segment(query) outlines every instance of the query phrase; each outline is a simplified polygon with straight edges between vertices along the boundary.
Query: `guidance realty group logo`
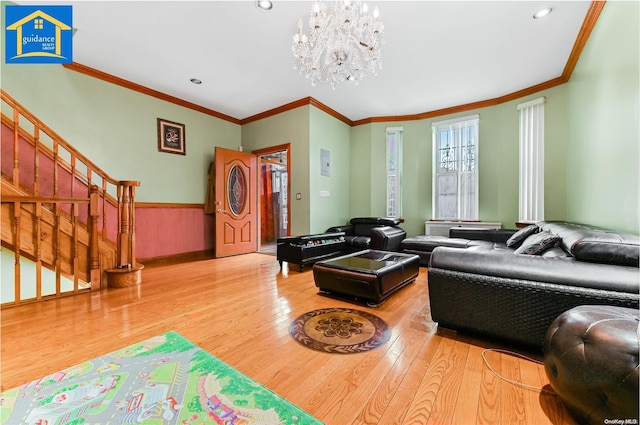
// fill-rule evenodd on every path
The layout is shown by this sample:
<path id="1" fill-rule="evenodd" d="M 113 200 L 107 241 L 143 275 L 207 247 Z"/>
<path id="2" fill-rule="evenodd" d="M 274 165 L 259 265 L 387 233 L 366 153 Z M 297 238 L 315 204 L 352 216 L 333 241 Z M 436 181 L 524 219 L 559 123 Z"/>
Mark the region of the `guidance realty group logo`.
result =
<path id="1" fill-rule="evenodd" d="M 5 64 L 63 64 L 72 62 L 72 6 L 56 6 L 6 5 L 5 10 Z"/>

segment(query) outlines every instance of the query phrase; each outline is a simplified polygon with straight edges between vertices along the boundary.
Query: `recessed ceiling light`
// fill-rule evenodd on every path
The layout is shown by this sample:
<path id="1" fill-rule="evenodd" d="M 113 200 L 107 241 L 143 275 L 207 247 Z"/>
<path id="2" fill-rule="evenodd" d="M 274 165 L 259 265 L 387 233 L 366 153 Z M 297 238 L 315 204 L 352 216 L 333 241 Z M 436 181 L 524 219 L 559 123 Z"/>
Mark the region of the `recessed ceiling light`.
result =
<path id="1" fill-rule="evenodd" d="M 196 78 L 194 78 L 190 79 L 191 82 L 195 84 L 201 84 L 202 82 L 202 81 Z"/>
<path id="2" fill-rule="evenodd" d="M 551 13 L 552 9 L 551 7 L 547 7 L 535 13 L 533 16 L 534 19 L 539 19 L 546 16 Z"/>
<path id="3" fill-rule="evenodd" d="M 273 4 L 272 1 L 266 0 L 257 0 L 255 4 L 260 10 L 267 11 L 272 9 L 273 8 Z"/>

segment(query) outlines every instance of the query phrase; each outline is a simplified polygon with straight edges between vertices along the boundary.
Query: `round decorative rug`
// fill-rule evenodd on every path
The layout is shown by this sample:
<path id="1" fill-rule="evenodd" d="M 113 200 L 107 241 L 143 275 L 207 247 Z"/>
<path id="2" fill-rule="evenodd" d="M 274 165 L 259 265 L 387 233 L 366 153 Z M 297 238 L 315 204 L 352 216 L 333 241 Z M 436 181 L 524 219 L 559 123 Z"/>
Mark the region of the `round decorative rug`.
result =
<path id="1" fill-rule="evenodd" d="M 346 354 L 365 352 L 381 346 L 389 340 L 391 332 L 387 324 L 377 316 L 363 311 L 345 308 L 327 308 L 308 312 L 294 320 L 290 325 L 289 332 L 293 339 L 305 347 L 324 352 Z"/>

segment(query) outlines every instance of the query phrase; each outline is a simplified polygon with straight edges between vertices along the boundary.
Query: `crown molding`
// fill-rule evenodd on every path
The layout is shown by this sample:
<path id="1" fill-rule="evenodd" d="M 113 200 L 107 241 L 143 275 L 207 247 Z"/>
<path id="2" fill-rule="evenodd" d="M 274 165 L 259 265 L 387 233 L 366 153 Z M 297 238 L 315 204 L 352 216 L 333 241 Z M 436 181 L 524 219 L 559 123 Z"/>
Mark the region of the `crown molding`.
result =
<path id="1" fill-rule="evenodd" d="M 352 125 L 356 126 L 370 123 L 381 122 L 408 121 L 425 119 L 497 105 L 521 98 L 545 90 L 564 84 L 568 82 L 590 35 L 604 6 L 607 1 L 592 1 L 561 76 L 555 78 L 547 81 L 509 94 L 494 98 L 432 111 L 416 114 L 400 116 L 390 116 L 372 117 L 354 121 Z"/>
<path id="2" fill-rule="evenodd" d="M 563 71 L 562 77 L 567 81 L 569 80 L 577 63 L 589 37 L 607 1 L 592 1 L 589 9 L 586 15 L 573 47 L 566 65 Z"/>
<path id="3" fill-rule="evenodd" d="M 240 124 L 246 124 L 272 116 L 280 114 L 287 111 L 295 109 L 299 107 L 308 105 L 313 106 L 321 110 L 343 122 L 351 126 L 353 125 L 353 121 L 336 111 L 326 105 L 311 97 L 306 97 L 272 109 L 240 120 Z"/>
<path id="4" fill-rule="evenodd" d="M 352 127 L 371 123 L 421 120 L 476 109 L 493 106 L 533 94 L 568 82 L 590 35 L 607 1 L 592 1 L 561 76 L 533 86 L 499 97 L 422 113 L 396 116 L 383 116 L 366 118 L 354 121 L 343 115 L 312 97 L 303 98 L 243 119 L 238 119 L 184 100 L 168 95 L 146 87 L 77 63 L 65 64 L 65 68 L 163 100 L 172 103 L 191 109 L 240 125 L 246 124 L 285 112 L 303 106 L 309 105 L 317 108 Z"/>
<path id="5" fill-rule="evenodd" d="M 87 75 L 137 92 L 171 103 L 190 109 L 231 122 L 237 124 L 241 124 L 238 119 L 187 101 L 172 96 L 149 88 L 141 85 L 115 76 L 81 64 L 75 62 L 62 65 L 67 69 Z"/>
<path id="6" fill-rule="evenodd" d="M 361 120 L 354 121 L 353 126 L 379 122 L 388 122 L 403 121 L 420 120 L 432 118 L 470 110 L 478 109 L 497 105 L 524 97 L 568 82 L 562 76 L 557 78 L 499 97 L 441 109 L 412 115 L 394 116 L 386 116 L 366 118 Z"/>

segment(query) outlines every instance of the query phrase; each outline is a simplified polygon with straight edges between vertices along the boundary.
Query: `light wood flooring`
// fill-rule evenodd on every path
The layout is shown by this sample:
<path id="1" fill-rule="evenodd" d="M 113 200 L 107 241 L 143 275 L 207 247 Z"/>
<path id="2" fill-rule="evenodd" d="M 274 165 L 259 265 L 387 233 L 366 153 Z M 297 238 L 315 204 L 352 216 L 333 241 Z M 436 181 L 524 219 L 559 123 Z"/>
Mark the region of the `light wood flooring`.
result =
<path id="1" fill-rule="evenodd" d="M 150 267 L 143 269 L 143 283 L 138 287 L 113 289 L 35 304 L 5 309 L 1 313 L 1 389 L 6 390 L 45 375 L 167 331 L 174 330 L 214 355 L 326 423 L 332 425 L 363 424 L 505 424 L 571 424 L 576 425 L 554 394 L 524 388 L 504 380 L 509 379 L 532 387 L 550 389 L 542 364 L 493 350 L 481 355 L 486 348 L 506 348 L 488 341 L 437 329 L 430 318 L 427 287 L 427 270 L 423 267 L 416 282 L 399 291 L 378 308 L 363 307 L 317 295 L 311 271 L 282 274 L 275 257 L 256 253 L 228 258 Z M 345 355 L 320 353 L 303 347 L 291 339 L 287 330 L 294 319 L 310 310 L 339 306 L 369 311 L 389 323 L 393 335 L 387 344 L 367 353 Z M 497 376 L 488 365 L 504 378 Z"/>

